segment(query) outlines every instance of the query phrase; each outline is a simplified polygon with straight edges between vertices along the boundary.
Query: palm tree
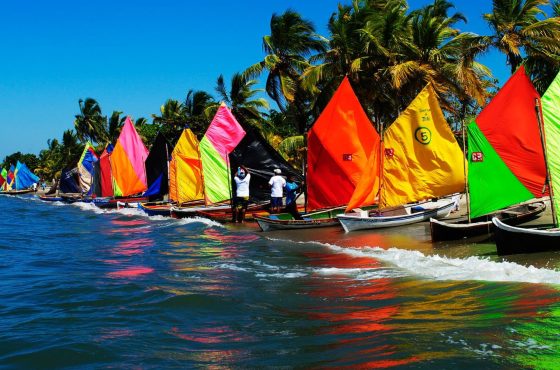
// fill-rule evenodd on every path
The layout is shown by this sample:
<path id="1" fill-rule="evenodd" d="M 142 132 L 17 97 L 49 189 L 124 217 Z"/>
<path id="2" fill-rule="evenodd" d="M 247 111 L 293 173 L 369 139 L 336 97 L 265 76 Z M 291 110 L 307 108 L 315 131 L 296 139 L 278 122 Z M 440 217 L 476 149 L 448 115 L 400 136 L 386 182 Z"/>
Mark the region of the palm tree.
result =
<path id="1" fill-rule="evenodd" d="M 207 113 L 207 108 L 213 104 L 214 104 L 214 98 L 206 92 L 201 90 L 191 90 L 188 91 L 183 105 L 188 124 L 191 129 L 200 139 L 204 134 L 210 123 L 210 120 Z"/>
<path id="2" fill-rule="evenodd" d="M 102 115 L 101 107 L 95 99 L 91 98 L 86 98 L 86 100 L 79 99 L 79 103 L 80 113 L 75 116 L 74 124 L 77 136 L 81 142 L 89 140 L 93 142 L 103 142 L 105 139 L 105 130 L 106 117 Z"/>
<path id="3" fill-rule="evenodd" d="M 257 82 L 255 79 L 248 79 L 243 75 L 239 73 L 235 73 L 232 77 L 229 92 L 226 86 L 223 75 L 220 75 L 217 80 L 216 91 L 221 100 L 231 107 L 233 113 L 236 118 L 246 124 L 252 125 L 262 129 L 262 124 L 264 120 L 261 109 L 269 109 L 268 101 L 264 98 L 258 98 L 254 96 L 263 91 L 262 89 L 253 89 Z M 208 109 L 217 109 L 218 103 L 215 103 L 208 106 Z"/>
<path id="4" fill-rule="evenodd" d="M 317 52 L 324 52 L 326 45 L 326 40 L 315 33 L 315 29 L 312 23 L 303 19 L 298 13 L 288 10 L 281 15 L 273 14 L 270 22 L 271 34 L 263 37 L 263 48 L 266 54 L 265 59 L 251 66 L 243 73 L 247 79 L 255 78 L 267 70 L 268 74 L 265 87 L 266 92 L 277 104 L 281 111 L 286 112 L 289 104 L 295 104 L 298 112 L 296 123 L 300 132 L 304 131 L 309 120 L 308 107 L 309 95 L 302 89 L 300 78 L 303 72 L 310 64 L 307 58 Z"/>
<path id="5" fill-rule="evenodd" d="M 180 101 L 172 99 L 168 99 L 165 104 L 160 107 L 160 116 L 154 114 L 152 115 L 153 119 L 153 123 L 161 125 L 161 128 L 170 133 L 170 137 L 178 136 L 183 129 L 187 125 L 188 120 L 185 113 L 184 105 Z"/>
<path id="6" fill-rule="evenodd" d="M 322 62 L 309 67 L 304 74 L 304 85 L 309 89 L 319 88 L 328 98 L 345 75 L 349 77 L 366 110 L 377 124 L 380 131 L 382 123 L 386 125 L 392 122 L 426 84 L 431 82 L 444 101 L 458 96 L 463 101 L 467 102 L 473 99 L 483 105 L 486 98 L 486 89 L 490 73 L 488 69 L 476 62 L 475 57 L 485 50 L 485 38 L 474 34 L 459 32 L 453 25 L 466 19 L 459 12 L 448 17 L 447 12 L 454 6 L 446 0 L 435 0 L 432 4 L 409 13 L 406 1 L 402 0 L 355 2 L 350 6 L 340 6 L 337 13 L 330 18 L 329 27 L 331 33 L 330 50 L 320 56 Z M 317 100 L 318 110 L 323 108 L 328 100 L 320 96 Z M 452 110 L 453 105 L 448 102 L 443 105 Z"/>
<path id="7" fill-rule="evenodd" d="M 534 76 L 542 79 L 542 73 L 548 74 L 547 69 L 557 70 L 560 65 L 560 40 L 558 36 L 560 32 L 560 19 L 557 12 L 554 17 L 543 19 L 538 18 L 546 15 L 542 7 L 550 4 L 550 0 L 493 0 L 493 12 L 482 16 L 488 23 L 493 32 L 490 44 L 506 55 L 507 64 L 510 65 L 512 74 L 520 66 L 525 58 L 529 73 Z M 553 11 L 559 9 L 556 1 L 553 5 Z"/>
<path id="8" fill-rule="evenodd" d="M 117 111 L 113 111 L 110 117 L 107 121 L 105 135 L 105 144 L 114 142 L 117 140 L 126 119 L 126 117 L 121 117 L 122 112 Z"/>

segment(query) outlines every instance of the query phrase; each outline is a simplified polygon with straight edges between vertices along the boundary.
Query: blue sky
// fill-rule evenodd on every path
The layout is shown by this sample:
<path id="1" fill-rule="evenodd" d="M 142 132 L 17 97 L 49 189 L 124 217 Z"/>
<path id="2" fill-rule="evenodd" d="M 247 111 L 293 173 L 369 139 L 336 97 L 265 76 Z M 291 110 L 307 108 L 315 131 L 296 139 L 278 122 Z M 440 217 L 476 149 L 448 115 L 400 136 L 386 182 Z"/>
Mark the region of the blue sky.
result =
<path id="1" fill-rule="evenodd" d="M 231 75 L 262 59 L 262 36 L 268 34 L 270 17 L 289 8 L 296 10 L 315 24 L 320 34 L 327 36 L 326 25 L 329 17 L 336 9 L 339 0 L 277 0 L 261 1 L 249 0 L 235 1 L 127 0 L 117 1 L 102 0 L 93 2 L 71 1 L 4 1 L 0 3 L 0 28 L 2 55 L 0 59 L 0 159 L 16 151 L 38 154 L 49 138 L 60 138 L 64 130 L 72 127 L 80 98 L 93 97 L 99 102 L 106 116 L 116 109 L 134 117 L 151 117 L 168 98 L 183 99 L 189 89 L 199 89 L 214 93 L 215 80 L 222 72 L 228 81 Z M 487 35 L 489 31 L 480 15 L 491 10 L 491 1 L 478 1 L 475 8 L 473 1 L 455 0 L 456 9 L 466 15 L 469 23 L 458 26 L 463 30 Z M 481 59 L 503 83 L 509 74 L 503 56 L 492 52 Z M 409 0 L 409 7 L 414 8 L 433 2 L 429 0 Z"/>

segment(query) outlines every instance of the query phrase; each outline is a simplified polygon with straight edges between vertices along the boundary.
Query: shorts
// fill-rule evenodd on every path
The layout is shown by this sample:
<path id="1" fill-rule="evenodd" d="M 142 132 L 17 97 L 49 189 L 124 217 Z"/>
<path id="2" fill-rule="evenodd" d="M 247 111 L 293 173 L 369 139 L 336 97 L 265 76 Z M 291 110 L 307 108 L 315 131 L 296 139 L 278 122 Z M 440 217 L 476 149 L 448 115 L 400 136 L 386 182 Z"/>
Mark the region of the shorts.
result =
<path id="1" fill-rule="evenodd" d="M 282 207 L 282 197 L 271 197 L 271 206 L 274 207 Z"/>
<path id="2" fill-rule="evenodd" d="M 235 197 L 234 200 L 234 208 L 242 209 L 246 210 L 248 205 L 249 199 L 248 195 L 247 197 Z"/>

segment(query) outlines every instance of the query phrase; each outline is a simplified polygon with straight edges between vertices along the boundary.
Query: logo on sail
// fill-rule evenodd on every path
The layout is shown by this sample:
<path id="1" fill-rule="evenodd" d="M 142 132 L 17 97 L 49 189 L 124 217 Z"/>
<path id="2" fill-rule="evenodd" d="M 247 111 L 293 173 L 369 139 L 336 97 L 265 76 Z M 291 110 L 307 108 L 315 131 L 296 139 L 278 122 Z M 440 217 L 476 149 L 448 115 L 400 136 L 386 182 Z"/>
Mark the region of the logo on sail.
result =
<path id="1" fill-rule="evenodd" d="M 474 162 L 483 162 L 484 157 L 482 152 L 473 152 L 471 156 L 471 161 Z"/>
<path id="2" fill-rule="evenodd" d="M 426 127 L 421 126 L 416 129 L 415 134 L 415 140 L 424 145 L 428 145 L 431 141 L 432 137 L 432 134 L 430 130 Z"/>

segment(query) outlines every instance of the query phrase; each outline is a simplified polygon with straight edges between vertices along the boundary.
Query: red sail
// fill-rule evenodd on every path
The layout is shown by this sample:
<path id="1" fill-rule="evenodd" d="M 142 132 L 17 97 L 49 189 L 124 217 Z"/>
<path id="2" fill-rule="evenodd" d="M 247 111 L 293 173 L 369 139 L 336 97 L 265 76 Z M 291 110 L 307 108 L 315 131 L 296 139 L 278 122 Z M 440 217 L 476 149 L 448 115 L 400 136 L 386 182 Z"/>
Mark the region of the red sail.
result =
<path id="1" fill-rule="evenodd" d="M 545 182 L 546 170 L 538 123 L 535 108 L 535 101 L 541 98 L 526 74 L 524 67 L 520 67 L 501 89 L 491 102 L 476 118 L 476 123 L 494 149 L 512 172 L 535 197 L 543 197 L 543 186 Z"/>
<path id="2" fill-rule="evenodd" d="M 110 154 L 106 148 L 100 157 L 101 181 L 101 195 L 104 197 L 109 197 L 113 196 L 113 190 L 110 159 Z M 112 145 L 111 148 L 112 151 Z"/>
<path id="3" fill-rule="evenodd" d="M 347 78 L 345 78 L 309 132 L 308 137 L 308 167 L 307 171 L 308 197 L 308 206 L 310 210 L 346 205 L 349 201 L 360 178 L 367 166 L 368 158 L 376 142 L 380 142 L 380 138 L 359 102 Z"/>

